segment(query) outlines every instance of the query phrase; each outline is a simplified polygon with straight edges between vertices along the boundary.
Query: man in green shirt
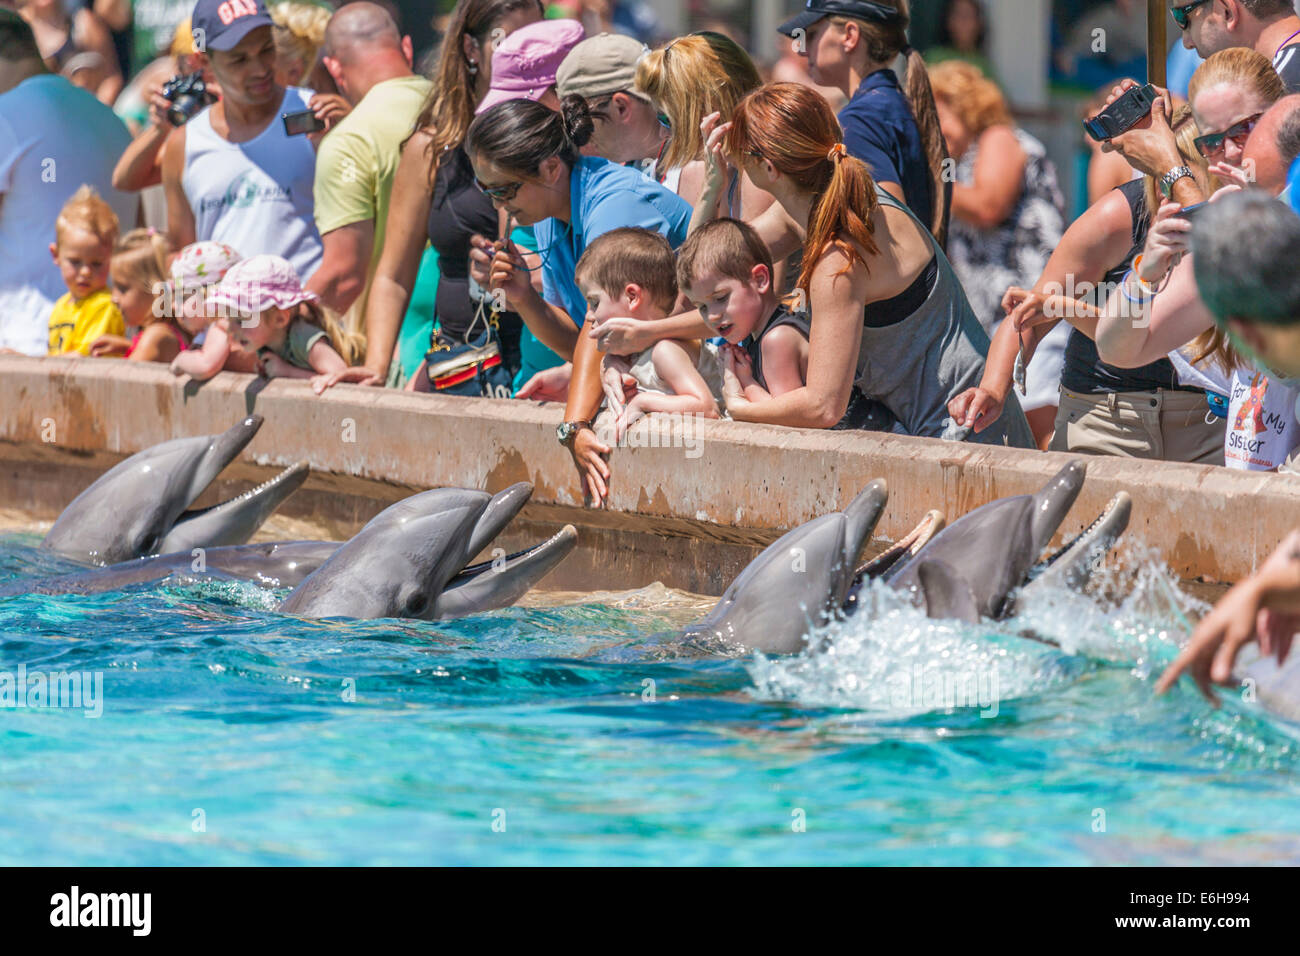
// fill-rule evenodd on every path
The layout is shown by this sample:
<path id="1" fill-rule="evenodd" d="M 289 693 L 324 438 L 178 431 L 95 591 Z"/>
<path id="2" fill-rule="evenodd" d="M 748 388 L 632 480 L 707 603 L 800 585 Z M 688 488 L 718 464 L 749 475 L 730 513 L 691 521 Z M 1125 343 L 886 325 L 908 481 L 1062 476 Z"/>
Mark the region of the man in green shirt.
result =
<path id="1" fill-rule="evenodd" d="M 361 328 L 370 284 L 382 252 L 389 200 L 403 142 L 411 132 L 431 83 L 412 73 L 412 47 L 409 37 L 402 37 L 389 14 L 379 5 L 356 1 L 341 8 L 328 23 L 324 47 L 324 64 L 344 96 L 354 105 L 353 110 L 324 136 L 318 151 L 314 186 L 316 223 L 323 242 L 322 264 L 305 285 L 329 307 L 344 315 L 350 328 Z"/>

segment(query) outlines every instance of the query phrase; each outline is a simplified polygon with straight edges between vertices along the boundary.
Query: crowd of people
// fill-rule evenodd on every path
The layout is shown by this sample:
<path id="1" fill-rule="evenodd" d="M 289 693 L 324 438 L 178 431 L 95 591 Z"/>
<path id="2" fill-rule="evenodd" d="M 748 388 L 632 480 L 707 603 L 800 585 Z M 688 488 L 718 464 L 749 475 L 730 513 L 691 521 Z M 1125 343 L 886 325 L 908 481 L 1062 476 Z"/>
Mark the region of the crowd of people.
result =
<path id="1" fill-rule="evenodd" d="M 1300 298 L 1287 255 L 1296 248 L 1300 130 L 1300 22 L 1289 0 L 1170 1 L 1184 47 L 1199 58 L 1184 101 L 1164 89 L 1138 124 L 1100 145 L 1093 202 L 1072 224 L 1046 148 L 1018 124 L 981 48 L 986 22 L 978 0 L 946 4 L 943 45 L 927 63 L 909 44 L 906 0 L 812 0 L 781 28 L 793 52 L 768 72 L 722 30 L 702 30 L 651 48 L 626 32 L 589 33 L 582 19 L 550 16 L 539 0 L 459 0 L 425 77 L 391 4 L 197 0 L 164 52 L 125 85 L 102 20 L 121 24 L 121 5 L 32 0 L 16 12 L 0 9 L 0 348 L 29 354 L 66 353 L 160 363 L 198 380 L 229 370 L 309 379 L 317 394 L 342 383 L 454 395 L 565 402 L 560 436 L 594 505 L 608 496 L 611 449 L 642 416 L 670 412 L 805 428 L 884 431 L 941 439 L 1292 472 L 1300 449 Z M 1100 110 L 1135 85 L 1125 80 L 1093 107 Z M 59 36 L 75 58 L 98 58 L 70 73 Z"/>

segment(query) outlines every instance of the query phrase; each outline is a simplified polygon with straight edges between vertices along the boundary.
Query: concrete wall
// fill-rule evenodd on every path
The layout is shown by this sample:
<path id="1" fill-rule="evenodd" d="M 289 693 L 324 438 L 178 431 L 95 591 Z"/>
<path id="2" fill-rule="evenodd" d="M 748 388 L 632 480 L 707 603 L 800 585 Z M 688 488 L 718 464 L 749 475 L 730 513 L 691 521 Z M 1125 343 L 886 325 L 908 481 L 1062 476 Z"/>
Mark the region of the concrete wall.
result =
<path id="1" fill-rule="evenodd" d="M 507 547 L 533 540 L 568 521 L 579 527 L 581 550 L 547 581 L 551 587 L 635 587 L 655 580 L 702 593 L 719 593 L 756 551 L 793 525 L 842 506 L 873 477 L 887 479 L 891 501 L 877 534 L 886 541 L 903 535 L 932 507 L 956 517 L 992 499 L 1036 490 L 1067 460 L 1067 456 L 881 435 L 706 422 L 679 447 L 616 448 L 609 510 L 584 509 L 572 463 L 553 435 L 563 410 L 554 404 L 427 396 L 344 385 L 316 398 L 304 382 L 272 381 L 225 373 L 201 386 L 175 379 L 163 368 L 110 360 L 0 357 L 0 507 L 51 520 L 91 480 L 122 457 L 169 438 L 222 431 L 252 410 L 267 421 L 221 489 L 221 498 L 298 460 L 310 462 L 314 477 L 284 505 L 276 536 L 347 536 L 386 505 L 416 489 L 453 484 L 495 491 L 522 479 L 535 484 L 535 496 Z M 1130 533 L 1153 545 L 1183 577 L 1229 582 L 1247 574 L 1300 518 L 1300 488 L 1295 479 L 1201 466 L 1090 458 L 1089 480 L 1063 532 L 1078 532 L 1122 488 L 1135 499 Z M 644 424 L 631 435 L 645 438 Z"/>

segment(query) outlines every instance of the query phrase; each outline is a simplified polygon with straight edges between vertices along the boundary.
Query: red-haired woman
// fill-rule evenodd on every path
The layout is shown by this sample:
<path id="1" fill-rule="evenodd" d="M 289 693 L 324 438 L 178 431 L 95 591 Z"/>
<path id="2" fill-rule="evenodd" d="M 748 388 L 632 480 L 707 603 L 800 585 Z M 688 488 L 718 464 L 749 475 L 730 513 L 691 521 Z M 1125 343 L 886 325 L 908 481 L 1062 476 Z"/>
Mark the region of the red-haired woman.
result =
<path id="1" fill-rule="evenodd" d="M 772 193 L 777 202 L 752 223 L 776 257 L 786 257 L 803 244 L 802 268 L 792 304 L 806 306 L 812 320 L 806 386 L 767 401 L 747 401 L 742 391 L 747 369 L 732 351 L 727 404 L 733 419 L 805 427 L 831 427 L 843 417 L 854 386 L 886 405 L 909 435 L 958 437 L 948 420 L 947 401 L 980 380 L 989 342 L 937 242 L 923 223 L 894 198 L 876 188 L 864 163 L 846 155 L 838 122 L 821 96 L 798 84 L 770 84 L 747 95 L 736 107 L 731 122 L 709 132 L 710 177 L 699 207 L 709 208 L 708 193 L 723 188 L 726 160 L 740 165 L 756 185 Z M 1030 430 L 1018 404 L 1009 404 L 989 430 L 968 437 L 970 441 L 1034 448 Z"/>

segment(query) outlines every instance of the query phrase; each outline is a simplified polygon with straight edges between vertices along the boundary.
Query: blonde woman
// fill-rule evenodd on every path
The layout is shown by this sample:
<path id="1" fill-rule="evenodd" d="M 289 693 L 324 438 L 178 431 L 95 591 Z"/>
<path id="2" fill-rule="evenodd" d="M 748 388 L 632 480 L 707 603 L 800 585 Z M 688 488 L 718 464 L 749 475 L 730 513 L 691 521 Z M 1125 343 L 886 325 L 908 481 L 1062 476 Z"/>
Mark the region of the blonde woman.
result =
<path id="1" fill-rule="evenodd" d="M 704 140 L 700 128 L 701 119 L 714 113 L 725 123 L 740 99 L 763 82 L 750 56 L 731 39 L 717 32 L 704 31 L 681 37 L 643 57 L 637 65 L 636 89 L 655 104 L 661 122 L 670 132 L 656 166 L 656 178 L 690 204 L 697 204 L 706 179 Z M 708 219 L 721 215 L 749 220 L 772 204 L 772 196 L 754 186 L 739 170 L 732 169 L 726 189 L 715 208 L 706 211 Z"/>

